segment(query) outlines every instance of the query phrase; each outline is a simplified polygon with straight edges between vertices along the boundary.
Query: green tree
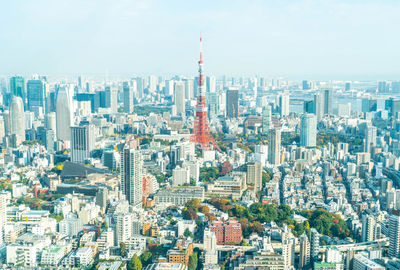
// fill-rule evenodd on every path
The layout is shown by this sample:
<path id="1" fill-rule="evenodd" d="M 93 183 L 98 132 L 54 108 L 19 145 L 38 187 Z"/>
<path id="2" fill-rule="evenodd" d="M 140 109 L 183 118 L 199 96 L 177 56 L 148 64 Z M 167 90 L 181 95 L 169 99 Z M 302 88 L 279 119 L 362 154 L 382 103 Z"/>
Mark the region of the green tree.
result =
<path id="1" fill-rule="evenodd" d="M 193 240 L 194 236 L 193 233 L 188 229 L 190 228 L 186 228 L 186 230 L 184 232 L 184 236 L 187 237 L 191 237 Z"/>
<path id="2" fill-rule="evenodd" d="M 193 252 L 191 256 L 189 257 L 189 261 L 188 270 L 195 270 L 197 269 L 198 259 L 197 252 Z"/>
<path id="3" fill-rule="evenodd" d="M 145 267 L 152 263 L 152 258 L 153 254 L 150 252 L 147 252 L 143 253 L 140 257 L 141 262 L 143 267 Z"/>
<path id="4" fill-rule="evenodd" d="M 120 242 L 120 253 L 122 257 L 125 257 L 126 253 L 126 244 L 124 242 Z"/>
<path id="5" fill-rule="evenodd" d="M 142 268 L 142 264 L 139 257 L 138 258 L 137 254 L 134 254 L 131 260 L 128 265 L 128 270 L 141 270 Z"/>

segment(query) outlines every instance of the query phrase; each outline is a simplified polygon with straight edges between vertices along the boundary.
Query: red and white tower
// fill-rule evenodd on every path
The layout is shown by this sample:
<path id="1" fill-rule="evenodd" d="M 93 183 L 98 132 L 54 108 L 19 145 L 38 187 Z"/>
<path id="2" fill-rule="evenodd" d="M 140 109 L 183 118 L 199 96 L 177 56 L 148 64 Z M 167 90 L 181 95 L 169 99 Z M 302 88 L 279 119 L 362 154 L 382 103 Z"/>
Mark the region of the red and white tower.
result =
<path id="1" fill-rule="evenodd" d="M 215 148 L 219 150 L 219 148 L 215 142 L 214 139 L 210 133 L 207 116 L 207 110 L 205 98 L 204 76 L 203 73 L 203 64 L 204 66 L 202 55 L 202 38 L 200 35 L 200 59 L 198 63 L 199 65 L 198 90 L 197 105 L 196 104 L 194 127 L 192 132 L 191 141 L 200 145 L 203 150 L 208 150 L 212 149 L 211 144 Z"/>

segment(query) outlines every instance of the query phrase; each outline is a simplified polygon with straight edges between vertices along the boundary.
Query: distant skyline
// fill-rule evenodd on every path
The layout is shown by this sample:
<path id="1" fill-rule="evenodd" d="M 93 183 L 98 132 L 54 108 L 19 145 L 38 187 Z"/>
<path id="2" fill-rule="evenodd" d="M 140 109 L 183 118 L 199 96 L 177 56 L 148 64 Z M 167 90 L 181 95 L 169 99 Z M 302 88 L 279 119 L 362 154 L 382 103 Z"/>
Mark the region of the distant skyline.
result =
<path id="1" fill-rule="evenodd" d="M 281 76 L 294 79 L 389 80 L 400 80 L 400 38 L 398 28 L 400 24 L 400 1 L 392 0 L 381 1 L 351 0 L 246 1 L 242 0 L 201 1 L 151 0 L 71 0 L 65 1 L 43 0 L 3 1 L 0 5 L 0 74 L 5 75 L 38 73 L 51 76 L 66 74 L 108 74 L 112 75 L 145 74 L 167 75 L 182 74 L 195 76 L 197 72 L 197 63 L 199 52 L 199 32 L 203 34 L 204 46 L 205 74 L 219 76 L 224 74 L 236 76 L 243 75 Z"/>

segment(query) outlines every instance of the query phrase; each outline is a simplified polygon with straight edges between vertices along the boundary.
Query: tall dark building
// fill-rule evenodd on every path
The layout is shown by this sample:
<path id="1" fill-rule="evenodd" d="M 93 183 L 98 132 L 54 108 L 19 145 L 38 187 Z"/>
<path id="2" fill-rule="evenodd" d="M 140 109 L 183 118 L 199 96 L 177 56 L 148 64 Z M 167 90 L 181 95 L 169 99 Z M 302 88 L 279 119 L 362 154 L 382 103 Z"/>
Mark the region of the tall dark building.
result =
<path id="1" fill-rule="evenodd" d="M 32 111 L 34 107 L 41 107 L 46 110 L 46 83 L 41 80 L 28 80 L 27 85 L 27 106 L 28 110 Z"/>
<path id="2" fill-rule="evenodd" d="M 26 103 L 25 84 L 24 78 L 20 76 L 10 77 L 10 91 L 12 95 L 21 97 L 24 104 Z"/>
<path id="3" fill-rule="evenodd" d="M 304 113 L 314 113 L 315 115 L 314 107 L 315 109 L 314 102 L 315 101 L 311 100 L 309 101 L 304 101 Z"/>
<path id="4" fill-rule="evenodd" d="M 345 91 L 347 91 L 351 90 L 351 82 L 346 82 L 345 85 Z"/>
<path id="5" fill-rule="evenodd" d="M 332 108 L 333 100 L 333 90 L 331 89 L 325 89 L 323 90 L 324 108 L 324 114 L 332 114 L 333 112 Z"/>
<path id="6" fill-rule="evenodd" d="M 302 89 L 305 90 L 310 90 L 311 88 L 311 83 L 307 80 L 303 80 L 302 83 Z"/>
<path id="7" fill-rule="evenodd" d="M 228 89 L 226 92 L 226 116 L 229 118 L 238 118 L 239 114 L 239 101 L 238 103 L 239 97 L 239 90 L 237 89 Z"/>

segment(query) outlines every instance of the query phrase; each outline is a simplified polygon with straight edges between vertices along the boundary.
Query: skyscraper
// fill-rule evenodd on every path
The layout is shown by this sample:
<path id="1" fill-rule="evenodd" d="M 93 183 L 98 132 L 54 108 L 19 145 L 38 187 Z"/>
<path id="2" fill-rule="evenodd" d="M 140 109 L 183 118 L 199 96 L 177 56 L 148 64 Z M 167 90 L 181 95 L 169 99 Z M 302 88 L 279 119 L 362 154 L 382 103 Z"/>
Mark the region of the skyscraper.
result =
<path id="1" fill-rule="evenodd" d="M 304 114 L 301 118 L 300 140 L 300 146 L 309 147 L 316 147 L 317 125 L 316 116 L 312 114 Z"/>
<path id="2" fill-rule="evenodd" d="M 185 114 L 185 87 L 184 82 L 175 82 L 174 89 L 174 100 L 176 112 L 177 115 L 184 116 Z"/>
<path id="3" fill-rule="evenodd" d="M 310 252 L 311 262 L 315 262 L 318 261 L 319 247 L 320 246 L 319 239 L 320 237 L 318 231 L 314 228 L 313 227 L 310 231 Z"/>
<path id="4" fill-rule="evenodd" d="M 303 80 L 302 83 L 302 89 L 305 90 L 310 90 L 311 88 L 311 83 L 307 80 Z"/>
<path id="5" fill-rule="evenodd" d="M 72 98 L 73 93 L 73 89 L 72 85 L 68 86 L 64 86 L 59 89 L 57 97 L 56 110 L 56 135 L 59 140 L 67 141 L 71 141 L 71 136 L 70 127 L 74 124 L 73 119 L 73 114 L 74 112 Z"/>
<path id="6" fill-rule="evenodd" d="M 185 82 L 185 98 L 189 100 L 190 99 L 194 98 L 194 83 L 193 79 L 186 79 Z"/>
<path id="7" fill-rule="evenodd" d="M 312 100 L 307 100 L 309 101 L 304 101 L 304 105 L 303 109 L 304 113 L 314 113 L 315 115 L 314 107 L 315 107 L 314 105 L 314 101 Z"/>
<path id="8" fill-rule="evenodd" d="M 267 105 L 263 107 L 262 114 L 262 128 L 263 134 L 268 134 L 268 133 L 272 126 L 271 111 L 271 106 L 269 105 Z"/>
<path id="9" fill-rule="evenodd" d="M 333 102 L 333 90 L 329 88 L 328 89 L 324 89 L 322 90 L 324 102 L 324 114 L 332 114 L 333 112 L 332 108 Z"/>
<path id="10" fill-rule="evenodd" d="M 206 82 L 206 88 L 207 92 L 215 92 L 216 90 L 216 80 L 215 76 L 208 76 Z"/>
<path id="11" fill-rule="evenodd" d="M 25 141 L 25 120 L 24 107 L 23 102 L 21 97 L 17 96 L 13 96 L 12 99 L 10 106 L 10 128 L 11 132 L 10 133 L 11 135 L 15 135 L 17 138 L 17 145 L 23 141 Z"/>
<path id="12" fill-rule="evenodd" d="M 314 95 L 314 113 L 315 113 L 317 117 L 317 121 L 320 121 L 322 118 L 324 114 L 324 96 L 321 94 L 323 93 L 318 93 Z"/>
<path id="13" fill-rule="evenodd" d="M 133 93 L 134 88 L 129 85 L 129 82 L 124 82 L 123 85 L 124 106 L 124 112 L 127 113 L 132 113 L 133 111 L 133 99 L 134 91 Z"/>
<path id="14" fill-rule="evenodd" d="M 310 243 L 306 234 L 304 232 L 300 237 L 300 247 L 299 264 L 299 268 L 300 270 L 305 268 L 310 262 Z"/>
<path id="15" fill-rule="evenodd" d="M 7 199 L 8 195 L 6 192 L 2 191 L 1 193 L 0 191 L 0 242 L 2 245 L 4 238 L 3 240 L 3 235 L 4 231 L 7 221 Z"/>
<path id="16" fill-rule="evenodd" d="M 116 216 L 116 230 L 115 228 L 116 236 L 116 245 L 118 245 L 122 242 L 126 243 L 125 242 L 132 237 L 133 233 L 133 218 L 132 214 L 128 214 L 120 213 Z"/>
<path id="17" fill-rule="evenodd" d="M 217 93 L 215 92 L 209 92 L 207 93 L 206 94 L 206 102 L 208 106 L 208 115 L 210 119 L 217 115 L 219 110 L 219 106 L 218 99 L 219 97 Z"/>
<path id="18" fill-rule="evenodd" d="M 10 91 L 12 95 L 16 96 L 21 97 L 22 101 L 25 107 L 26 98 L 25 89 L 25 82 L 23 77 L 20 76 L 10 77 Z"/>
<path id="19" fill-rule="evenodd" d="M 229 118 L 238 118 L 239 114 L 239 90 L 234 88 L 228 88 L 226 92 L 226 116 Z"/>
<path id="20" fill-rule="evenodd" d="M 34 106 L 35 107 L 42 107 L 45 112 L 46 108 L 46 99 L 47 98 L 46 91 L 47 86 L 45 82 L 41 80 L 28 80 L 27 85 L 27 106 L 28 110 L 33 111 Z"/>
<path id="21" fill-rule="evenodd" d="M 54 132 L 55 137 L 56 135 L 56 131 L 57 127 L 56 122 L 56 113 L 52 112 L 50 112 L 45 115 L 45 122 L 44 124 L 46 129 L 53 130 Z"/>
<path id="22" fill-rule="evenodd" d="M 350 91 L 352 86 L 351 83 L 352 82 L 346 82 L 345 85 L 345 91 Z"/>
<path id="23" fill-rule="evenodd" d="M 279 108 L 281 117 L 283 117 L 289 115 L 290 103 L 289 105 L 290 99 L 289 95 L 285 94 L 280 95 L 279 98 Z"/>
<path id="24" fill-rule="evenodd" d="M 261 163 L 257 162 L 253 163 L 249 163 L 247 166 L 247 183 L 254 186 L 254 189 L 255 193 L 256 193 L 261 190 L 262 190 L 262 168 Z"/>
<path id="25" fill-rule="evenodd" d="M 388 225 L 389 233 L 389 256 L 399 258 L 400 256 L 400 212 L 397 210 L 393 210 L 393 212 L 389 219 L 389 227 Z"/>
<path id="26" fill-rule="evenodd" d="M 275 165 L 280 165 L 281 157 L 281 130 L 279 129 L 272 129 L 270 130 L 269 139 L 269 145 L 268 149 L 269 163 Z"/>
<path id="27" fill-rule="evenodd" d="M 111 112 L 113 113 L 117 113 L 118 109 L 118 89 L 114 87 L 110 86 L 105 86 L 105 107 L 107 108 L 111 108 Z"/>
<path id="28" fill-rule="evenodd" d="M 90 158 L 90 153 L 94 148 L 95 141 L 94 126 L 92 125 L 86 125 L 82 126 L 75 126 L 71 127 L 71 161 L 76 163 L 80 163 L 85 161 L 86 159 Z"/>
<path id="29" fill-rule="evenodd" d="M 375 240 L 376 232 L 376 221 L 374 216 L 373 215 L 373 214 L 366 212 L 364 212 L 362 216 L 362 232 L 361 241 L 363 242 L 367 242 Z"/>
<path id="30" fill-rule="evenodd" d="M 123 153 L 121 157 L 121 189 L 126 198 L 131 205 L 136 206 L 140 205 L 142 201 L 142 170 L 143 164 L 141 151 L 132 147 L 127 143 L 123 149 Z"/>

